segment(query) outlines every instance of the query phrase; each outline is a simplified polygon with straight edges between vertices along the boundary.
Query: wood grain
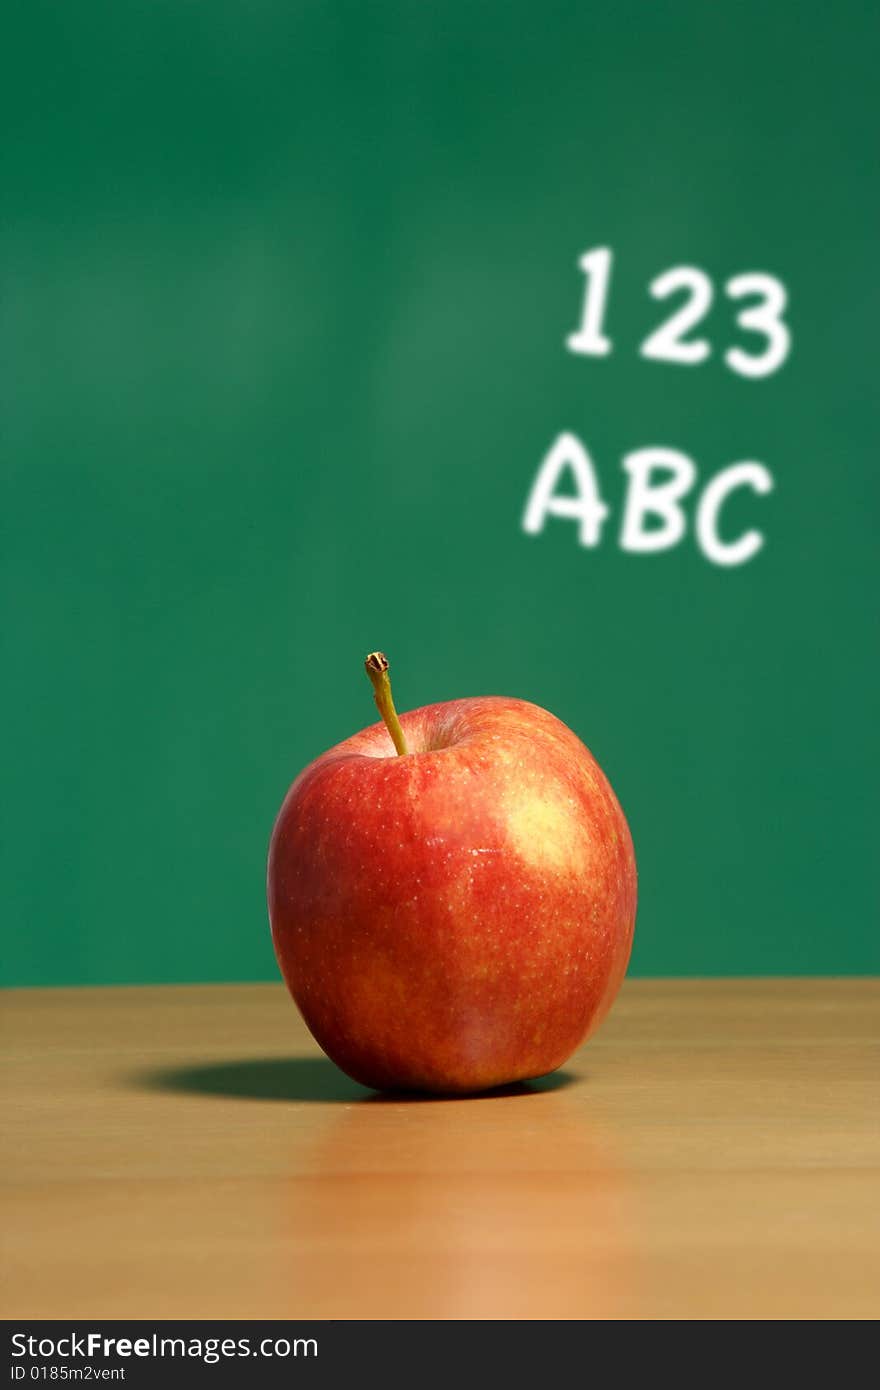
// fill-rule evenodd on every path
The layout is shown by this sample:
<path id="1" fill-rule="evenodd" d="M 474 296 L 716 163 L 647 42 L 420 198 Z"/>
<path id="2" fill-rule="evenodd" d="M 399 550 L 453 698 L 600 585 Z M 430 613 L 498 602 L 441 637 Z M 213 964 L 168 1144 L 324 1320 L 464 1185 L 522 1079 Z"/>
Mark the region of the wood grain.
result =
<path id="1" fill-rule="evenodd" d="M 557 1076 L 511 1093 L 463 1100 L 419 1101 L 377 1097 L 348 1081 L 321 1057 L 280 985 L 12 991 L 3 995 L 3 1317 L 32 1318 L 871 1318 L 880 1315 L 880 1152 L 877 1031 L 880 981 L 868 980 L 629 981 L 602 1032 Z"/>

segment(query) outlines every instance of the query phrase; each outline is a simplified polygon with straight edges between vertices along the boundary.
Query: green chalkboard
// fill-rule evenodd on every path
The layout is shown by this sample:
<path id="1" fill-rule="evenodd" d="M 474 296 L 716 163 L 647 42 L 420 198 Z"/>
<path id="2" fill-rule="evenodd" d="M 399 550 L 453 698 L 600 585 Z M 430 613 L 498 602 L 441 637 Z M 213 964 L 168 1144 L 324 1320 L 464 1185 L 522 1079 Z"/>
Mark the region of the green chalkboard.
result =
<path id="1" fill-rule="evenodd" d="M 616 787 L 635 834 L 642 892 L 632 971 L 643 974 L 856 973 L 880 968 L 876 908 L 878 650 L 875 625 L 877 238 L 876 6 L 868 3 L 467 3 L 88 0 L 18 6 L 5 25 L 0 223 L 0 427 L 3 487 L 4 979 L 18 984 L 275 978 L 264 900 L 265 848 L 278 803 L 300 766 L 375 717 L 361 659 L 374 646 L 389 651 L 401 708 L 468 694 L 515 694 L 551 708 L 587 741 Z"/>

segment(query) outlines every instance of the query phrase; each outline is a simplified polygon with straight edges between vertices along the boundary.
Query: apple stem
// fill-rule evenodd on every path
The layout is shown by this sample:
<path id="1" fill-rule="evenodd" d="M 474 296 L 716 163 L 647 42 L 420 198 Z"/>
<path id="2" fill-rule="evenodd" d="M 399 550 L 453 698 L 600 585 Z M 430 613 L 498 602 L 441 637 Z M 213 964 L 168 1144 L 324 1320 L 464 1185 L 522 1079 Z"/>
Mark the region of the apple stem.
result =
<path id="1" fill-rule="evenodd" d="M 399 721 L 393 700 L 389 675 L 389 662 L 384 653 L 376 651 L 369 654 L 365 661 L 365 669 L 373 687 L 375 703 L 392 739 L 396 751 L 399 756 L 407 755 L 408 750 L 403 731 Z"/>

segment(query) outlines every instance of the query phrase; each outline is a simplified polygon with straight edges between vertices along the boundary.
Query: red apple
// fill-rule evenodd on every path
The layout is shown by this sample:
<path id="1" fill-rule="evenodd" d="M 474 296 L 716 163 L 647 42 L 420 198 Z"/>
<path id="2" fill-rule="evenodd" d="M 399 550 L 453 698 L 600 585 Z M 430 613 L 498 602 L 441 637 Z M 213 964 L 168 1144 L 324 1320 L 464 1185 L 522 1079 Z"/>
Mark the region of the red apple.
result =
<path id="1" fill-rule="evenodd" d="M 599 1024 L 617 995 L 630 955 L 636 908 L 636 869 L 631 836 L 616 797 L 594 758 L 572 731 L 549 712 L 519 699 L 495 697 L 461 699 L 417 709 L 396 720 L 382 654 L 373 653 L 367 663 L 387 725 L 379 722 L 330 749 L 304 770 L 289 789 L 272 832 L 268 866 L 268 903 L 275 950 L 284 979 L 311 1032 L 328 1055 L 350 1076 L 370 1087 L 464 1094 L 538 1076 L 558 1068 Z"/>

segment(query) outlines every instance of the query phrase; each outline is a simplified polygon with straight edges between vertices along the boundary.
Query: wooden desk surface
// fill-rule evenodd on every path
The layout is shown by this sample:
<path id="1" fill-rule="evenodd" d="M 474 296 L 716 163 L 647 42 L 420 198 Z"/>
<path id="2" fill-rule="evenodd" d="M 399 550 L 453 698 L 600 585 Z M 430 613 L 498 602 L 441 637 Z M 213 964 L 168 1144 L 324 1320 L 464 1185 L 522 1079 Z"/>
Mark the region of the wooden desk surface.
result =
<path id="1" fill-rule="evenodd" d="M 280 985 L 7 992 L 3 999 L 4 1081 L 3 1317 L 575 1318 L 876 1317 L 880 1312 L 880 1155 L 877 1036 L 880 980 L 629 981 L 602 1032 L 558 1076 L 517 1092 L 467 1100 L 419 1101 L 379 1098 L 350 1082 L 321 1057 Z"/>

